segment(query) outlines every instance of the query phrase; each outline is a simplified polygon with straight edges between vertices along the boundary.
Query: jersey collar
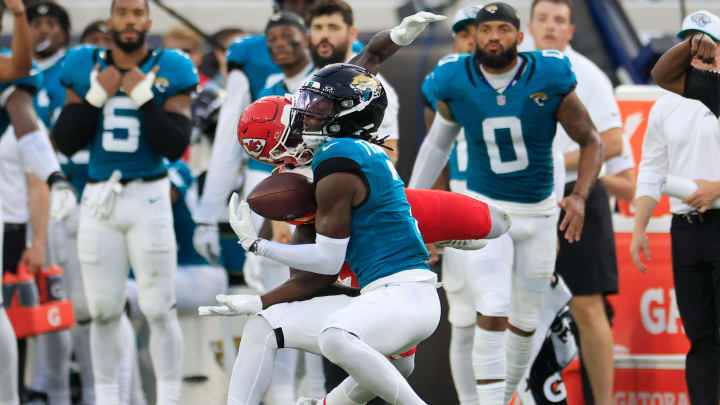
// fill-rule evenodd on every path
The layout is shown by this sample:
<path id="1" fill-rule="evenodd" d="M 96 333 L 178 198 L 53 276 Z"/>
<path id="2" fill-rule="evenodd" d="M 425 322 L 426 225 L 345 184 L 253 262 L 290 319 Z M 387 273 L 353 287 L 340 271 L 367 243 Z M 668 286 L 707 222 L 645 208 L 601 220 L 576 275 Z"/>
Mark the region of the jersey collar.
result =
<path id="1" fill-rule="evenodd" d="M 153 65 L 157 62 L 157 60 L 164 50 L 162 49 L 149 49 L 147 53 L 139 63 L 137 64 L 138 68 L 142 67 L 148 60 L 154 56 L 157 56 Z M 108 67 L 114 64 L 112 56 L 112 49 L 108 48 L 103 48 L 100 52 L 99 57 Z M 117 69 L 122 73 L 126 72 L 126 69 Z"/>
<path id="2" fill-rule="evenodd" d="M 49 57 L 41 60 L 37 60 L 37 64 L 39 69 L 44 72 L 54 65 L 66 55 L 67 49 L 65 48 L 61 48 L 55 53 Z"/>
<path id="3" fill-rule="evenodd" d="M 517 83 L 524 72 L 527 65 L 528 61 L 526 57 L 523 53 L 519 53 L 518 56 L 521 60 L 520 62 L 521 64 L 513 78 L 507 86 L 503 91 L 503 94 L 506 94 L 511 87 L 516 83 Z M 475 72 L 482 81 L 495 93 L 499 94 L 488 81 L 482 72 L 479 62 L 476 57 L 476 55 L 472 55 L 472 64 Z"/>

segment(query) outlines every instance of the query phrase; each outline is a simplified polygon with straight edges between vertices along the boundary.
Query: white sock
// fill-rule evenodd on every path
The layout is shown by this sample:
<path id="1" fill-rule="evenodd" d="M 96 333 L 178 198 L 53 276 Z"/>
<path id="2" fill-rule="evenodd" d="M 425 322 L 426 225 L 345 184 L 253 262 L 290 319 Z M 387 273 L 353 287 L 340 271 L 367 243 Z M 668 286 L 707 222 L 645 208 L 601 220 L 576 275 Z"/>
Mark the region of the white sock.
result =
<path id="1" fill-rule="evenodd" d="M 73 341 L 73 348 L 75 355 L 75 360 L 78 365 L 81 383 L 83 388 L 82 395 L 82 401 L 83 405 L 94 405 L 94 394 L 91 356 L 90 353 L 90 323 L 85 323 L 81 324 L 76 324 L 71 330 Z"/>
<path id="2" fill-rule="evenodd" d="M 307 352 L 305 352 L 304 360 L 305 362 L 305 390 L 306 396 L 313 398 L 321 398 L 326 394 L 325 383 L 325 378 L 323 366 L 323 357 Z"/>
<path id="3" fill-rule="evenodd" d="M 475 331 L 472 355 L 472 361 L 475 379 L 478 380 L 504 380 L 488 384 L 476 384 L 476 392 L 479 403 L 485 405 L 502 405 L 503 396 L 505 391 L 506 366 L 505 343 L 505 331 L 491 331 L 476 327 Z"/>
<path id="4" fill-rule="evenodd" d="M 460 327 L 452 326 L 451 331 L 450 349 L 449 351 L 450 367 L 455 388 L 459 399 L 460 405 L 479 405 L 476 389 L 475 390 L 476 381 L 473 369 L 472 358 L 473 343 L 475 331 L 475 325 L 465 327 Z"/>
<path id="5" fill-rule="evenodd" d="M 273 404 L 295 404 L 295 378 L 299 351 L 295 349 L 284 348 L 278 350 L 275 358 L 272 382 L 269 391 Z"/>
<path id="6" fill-rule="evenodd" d="M 16 337 L 14 331 L 1 302 L 0 303 L 0 405 L 14 405 L 19 403 L 18 386 L 18 357 Z M 0 243 L 3 241 L 0 235 Z M 0 225 L 0 232 L 2 228 Z"/>
<path id="7" fill-rule="evenodd" d="M 149 349 L 156 379 L 157 393 L 156 405 L 179 405 L 182 367 L 183 340 L 176 309 L 172 309 L 164 315 L 155 317 L 146 317 L 150 330 L 150 336 Z"/>
<path id="8" fill-rule="evenodd" d="M 412 405 L 427 405 L 424 401 L 415 393 L 400 372 L 392 365 L 388 359 L 355 336 L 347 331 L 335 328 L 331 328 L 322 332 L 319 337 L 319 346 L 324 356 L 334 363 L 342 368 L 359 384 L 391 404 Z"/>
<path id="9" fill-rule="evenodd" d="M 44 369 L 43 388 L 48 395 L 48 405 L 71 405 L 70 396 L 69 375 L 72 350 L 72 337 L 69 330 L 62 330 L 54 332 L 40 335 L 37 339 L 38 347 L 42 346 L 44 348 L 38 353 L 42 353 L 43 357 L 41 360 Z"/>
<path id="10" fill-rule="evenodd" d="M 234 364 L 228 391 L 228 405 L 258 405 L 270 386 L 273 376 L 273 369 L 275 357 L 278 350 L 274 331 L 266 319 L 260 316 L 254 316 L 248 320 L 244 329 L 237 357 Z"/>
<path id="11" fill-rule="evenodd" d="M 505 336 L 507 363 L 507 375 L 504 399 L 505 404 L 509 403 L 521 379 L 529 365 L 530 360 L 532 353 L 532 342 L 533 336 L 521 336 L 512 332 L 508 329 Z"/>
<path id="12" fill-rule="evenodd" d="M 120 331 L 123 343 L 123 347 L 121 360 L 118 365 L 118 381 L 120 400 L 121 404 L 127 404 L 131 403 L 132 391 L 132 381 L 134 368 L 137 368 L 138 357 L 136 343 L 136 335 L 129 319 L 126 314 L 122 314 L 120 322 Z"/>
<path id="13" fill-rule="evenodd" d="M 120 317 L 117 317 L 103 323 L 95 321 L 91 323 L 90 332 L 91 353 L 93 360 L 93 374 L 95 385 L 95 399 L 96 403 L 104 405 L 118 405 L 120 400 L 119 394 L 118 373 L 118 365 L 122 358 L 122 352 L 124 344 L 122 340 Z"/>
<path id="14" fill-rule="evenodd" d="M 495 382 L 497 383 L 483 384 L 479 384 L 476 386 L 477 394 L 480 399 L 480 401 L 483 405 L 488 404 L 502 404 L 505 388 L 505 382 Z"/>

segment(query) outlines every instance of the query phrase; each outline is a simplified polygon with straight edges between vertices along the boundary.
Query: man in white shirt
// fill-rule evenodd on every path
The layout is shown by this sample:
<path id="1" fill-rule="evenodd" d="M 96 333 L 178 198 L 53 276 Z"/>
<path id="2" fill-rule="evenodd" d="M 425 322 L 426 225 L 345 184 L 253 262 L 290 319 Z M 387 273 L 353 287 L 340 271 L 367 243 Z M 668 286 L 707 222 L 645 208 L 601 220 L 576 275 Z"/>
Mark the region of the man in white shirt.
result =
<path id="1" fill-rule="evenodd" d="M 719 402 L 720 378 L 720 338 L 717 319 L 720 314 L 720 292 L 717 281 L 720 277 L 718 258 L 720 234 L 720 210 L 710 208 L 720 195 L 720 128 L 717 118 L 709 108 L 701 102 L 670 94 L 658 100 L 652 108 L 643 144 L 642 155 L 638 176 L 635 223 L 630 252 L 634 263 L 643 273 L 648 267 L 639 259 L 642 252 L 646 261 L 650 261 L 650 246 L 646 231 L 649 220 L 665 186 L 674 181 L 669 176 L 695 181 L 697 190 L 683 199 L 670 197 L 670 209 L 673 215 L 670 233 L 675 291 L 678 307 L 686 335 L 691 345 L 685 364 L 688 392 L 691 404 L 715 404 Z M 679 35 L 685 40 L 680 46 L 688 46 L 689 39 L 701 34 L 720 41 L 720 18 L 706 11 L 699 11 L 686 17 Z M 697 58 L 692 63 L 694 73 L 706 72 L 717 76 L 718 67 L 704 64 Z"/>
<path id="2" fill-rule="evenodd" d="M 560 237 L 560 248 L 556 262 L 556 270 L 564 279 L 574 296 L 570 303 L 571 312 L 579 330 L 582 360 L 588 373 L 595 404 L 610 404 L 612 400 L 613 368 L 613 344 L 610 326 L 605 313 L 603 295 L 617 293 L 618 288 L 615 252 L 608 193 L 602 182 L 598 181 L 588 197 L 582 238 L 576 243 L 571 243 Z M 578 80 L 577 94 L 589 113 L 602 138 L 606 160 L 620 155 L 622 151 L 622 124 L 612 85 L 606 75 L 588 59 L 572 49 L 569 44 L 574 32 L 574 27 L 571 23 L 572 2 L 568 0 L 534 0 L 532 4 L 531 20 L 528 27 L 535 40 L 536 49 L 560 49 L 570 59 Z M 565 183 L 565 195 L 571 193 L 577 178 L 578 147 L 559 125 L 555 140 L 564 154 L 566 172 Z M 586 394 L 586 402 L 592 400 Z"/>

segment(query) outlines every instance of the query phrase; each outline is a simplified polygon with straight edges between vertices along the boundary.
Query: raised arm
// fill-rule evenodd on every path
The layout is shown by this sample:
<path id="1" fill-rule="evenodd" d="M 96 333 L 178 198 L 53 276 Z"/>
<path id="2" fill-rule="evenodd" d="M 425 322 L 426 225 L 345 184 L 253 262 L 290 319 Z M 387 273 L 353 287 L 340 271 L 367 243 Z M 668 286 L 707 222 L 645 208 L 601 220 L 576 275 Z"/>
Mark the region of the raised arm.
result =
<path id="1" fill-rule="evenodd" d="M 435 116 L 429 131 L 423 142 L 416 158 L 408 188 L 417 188 L 426 189 L 432 187 L 435 183 L 446 164 L 453 145 L 461 128 L 459 124 L 455 122 L 447 105 L 443 101 L 438 101 L 438 112 Z"/>
<path id="2" fill-rule="evenodd" d="M 715 61 L 717 44 L 712 39 L 709 35 L 699 32 L 687 39 L 676 45 L 662 55 L 651 72 L 652 77 L 659 86 L 665 89 L 678 94 L 683 95 L 687 83 L 685 83 L 688 72 L 691 68 L 692 57 L 696 57 L 705 63 L 711 64 Z"/>
<path id="3" fill-rule="evenodd" d="M 12 43 L 12 57 L 0 57 L 0 81 L 11 81 L 29 75 L 32 68 L 33 52 L 33 48 L 29 31 L 29 25 L 27 20 L 24 6 L 22 0 L 4 0 L 6 8 L 14 15 Z"/>
<path id="4" fill-rule="evenodd" d="M 374 74 L 377 74 L 380 65 L 399 50 L 403 46 L 408 45 L 423 32 L 428 24 L 435 21 L 442 21 L 447 17 L 427 12 L 420 12 L 403 19 L 400 25 L 390 30 L 382 31 L 373 36 L 367 46 L 359 53 L 349 61 L 349 63 L 364 67 Z"/>
<path id="5" fill-rule="evenodd" d="M 557 118 L 571 139 L 580 145 L 580 153 L 578 167 L 578 177 L 572 193 L 562 200 L 559 205 L 566 213 L 560 225 L 560 231 L 565 230 L 565 238 L 571 242 L 579 241 L 584 221 L 585 202 L 598 177 L 603 161 L 603 147 L 597 130 L 584 106 L 577 96 L 576 91 L 571 91 L 562 101 L 557 112 Z"/>

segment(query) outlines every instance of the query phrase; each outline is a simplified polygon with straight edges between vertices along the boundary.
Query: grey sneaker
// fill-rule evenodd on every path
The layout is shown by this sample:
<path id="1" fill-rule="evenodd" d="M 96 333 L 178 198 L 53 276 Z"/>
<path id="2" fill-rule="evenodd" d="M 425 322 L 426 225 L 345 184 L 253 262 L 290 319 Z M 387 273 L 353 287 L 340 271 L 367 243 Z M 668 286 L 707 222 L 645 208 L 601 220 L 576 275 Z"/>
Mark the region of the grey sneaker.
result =
<path id="1" fill-rule="evenodd" d="M 436 242 L 435 244 L 438 248 L 442 248 L 447 247 L 462 250 L 477 250 L 481 249 L 487 245 L 488 241 L 484 239 L 469 239 L 467 240 L 451 240 Z"/>

